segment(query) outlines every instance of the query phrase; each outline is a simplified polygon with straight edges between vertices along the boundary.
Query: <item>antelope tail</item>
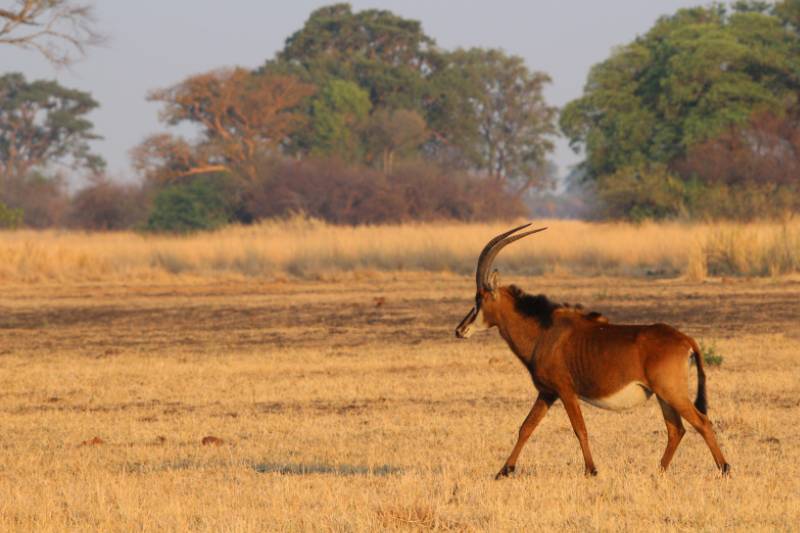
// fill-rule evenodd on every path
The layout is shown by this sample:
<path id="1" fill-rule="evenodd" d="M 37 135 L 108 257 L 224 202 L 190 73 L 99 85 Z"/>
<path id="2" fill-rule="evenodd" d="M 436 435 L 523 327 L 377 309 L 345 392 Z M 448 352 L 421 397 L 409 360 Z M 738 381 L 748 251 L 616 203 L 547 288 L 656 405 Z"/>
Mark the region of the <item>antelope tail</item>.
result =
<path id="1" fill-rule="evenodd" d="M 696 365 L 698 382 L 697 383 L 697 394 L 694 404 L 697 410 L 703 414 L 707 414 L 706 378 L 705 375 L 703 358 L 700 350 L 696 343 L 693 339 L 690 339 L 693 357 Z"/>

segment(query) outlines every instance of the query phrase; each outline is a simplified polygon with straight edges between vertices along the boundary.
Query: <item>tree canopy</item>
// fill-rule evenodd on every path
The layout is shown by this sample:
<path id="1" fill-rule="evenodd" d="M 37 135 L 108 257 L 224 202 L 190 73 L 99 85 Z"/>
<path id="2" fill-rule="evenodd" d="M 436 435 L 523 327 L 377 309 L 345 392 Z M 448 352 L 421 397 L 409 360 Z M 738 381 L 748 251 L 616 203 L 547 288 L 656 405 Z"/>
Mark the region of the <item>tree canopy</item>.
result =
<path id="1" fill-rule="evenodd" d="M 314 99 L 311 108 L 311 133 L 307 143 L 310 154 L 326 156 L 336 155 L 348 162 L 353 163 L 363 160 L 363 141 L 360 137 L 367 121 L 372 107 L 368 93 L 352 82 L 336 79 L 330 79 Z"/>
<path id="2" fill-rule="evenodd" d="M 0 76 L 0 178 L 24 178 L 34 168 L 57 164 L 62 164 L 77 168 L 97 170 L 104 166 L 103 160 L 91 152 L 88 142 L 100 137 L 93 132 L 93 124 L 86 116 L 99 105 L 88 93 L 64 87 L 54 81 L 39 80 L 28 82 L 21 73 L 11 73 Z"/>
<path id="3" fill-rule="evenodd" d="M 549 76 L 540 72 L 531 72 L 520 57 L 507 54 L 499 50 L 474 48 L 448 53 L 446 65 L 451 86 L 447 98 L 461 102 L 455 103 L 453 112 L 458 114 L 447 119 L 452 122 L 447 130 L 454 132 L 453 141 L 469 159 L 473 167 L 484 172 L 503 185 L 508 180 L 519 180 L 525 188 L 534 185 L 540 185 L 547 154 L 554 148 L 551 138 L 556 132 L 554 124 L 558 110 L 545 102 L 542 92 L 544 85 L 550 82 Z"/>
<path id="4" fill-rule="evenodd" d="M 237 68 L 230 70 L 220 70 L 192 76 L 171 87 L 150 92 L 149 99 L 165 104 L 160 117 L 166 124 L 175 125 L 187 122 L 201 127 L 201 140 L 193 147 L 183 140 L 163 135 L 152 136 L 134 151 L 134 157 L 139 167 L 169 178 L 208 172 L 229 171 L 248 181 L 254 181 L 258 173 L 258 159 L 266 154 L 276 153 L 307 120 L 306 116 L 297 111 L 297 106 L 314 92 L 314 87 L 290 75 L 269 75 L 255 76 L 245 69 Z"/>
<path id="5" fill-rule="evenodd" d="M 437 47 L 433 38 L 425 34 L 419 21 L 406 19 L 384 10 L 353 11 L 349 4 L 336 4 L 313 11 L 302 28 L 288 38 L 283 49 L 258 71 L 263 74 L 292 73 L 320 90 L 306 109 L 314 134 L 299 131 L 295 145 L 301 152 L 335 155 L 345 160 L 370 165 L 390 170 L 396 157 L 422 157 L 442 161 L 492 177 L 504 188 L 510 180 L 519 180 L 523 187 L 537 184 L 548 153 L 553 149 L 550 137 L 555 133 L 555 109 L 544 102 L 542 88 L 550 81 L 547 75 L 529 70 L 522 59 L 499 50 L 470 49 L 448 52 Z M 354 106 L 357 88 L 369 97 L 369 106 L 359 103 L 345 133 L 341 115 L 332 112 L 333 92 L 339 93 L 337 106 L 344 105 L 345 90 L 350 96 L 350 106 Z M 335 146 L 328 140 L 333 131 L 344 141 Z M 356 118 L 365 108 L 369 119 Z"/>
<path id="6" fill-rule="evenodd" d="M 800 69 L 792 57 L 798 50 L 797 38 L 777 18 L 766 13 L 749 11 L 727 14 L 722 6 L 680 10 L 673 16 L 661 18 L 648 33 L 614 52 L 610 58 L 592 68 L 582 97 L 567 104 L 561 116 L 561 127 L 574 146 L 586 148 L 586 170 L 594 177 L 614 172 L 627 165 L 648 161 L 668 162 L 686 153 L 687 148 L 722 133 L 729 125 L 745 123 L 755 110 L 780 112 L 788 105 L 793 104 L 800 84 Z"/>
<path id="7" fill-rule="evenodd" d="M 597 181 L 602 194 L 603 187 L 618 188 L 622 177 L 627 175 L 631 187 L 640 186 L 645 176 L 677 176 L 685 182 L 706 179 L 699 169 L 697 148 L 731 133 L 732 128 L 739 131 L 751 130 L 754 117 L 768 115 L 781 117 L 797 107 L 800 84 L 800 40 L 794 26 L 778 14 L 790 3 L 774 6 L 763 2 L 737 2 L 730 11 L 723 5 L 681 10 L 671 16 L 662 17 L 648 32 L 618 49 L 608 59 L 591 68 L 582 96 L 566 105 L 561 114 L 560 125 L 573 147 L 584 151 L 583 172 L 588 179 Z M 651 187 L 660 184 L 668 188 L 667 180 L 646 178 Z M 688 157 L 694 158 L 694 165 L 681 165 Z M 665 213 L 678 214 L 674 208 Z M 751 157 L 761 157 L 754 150 Z M 683 187 L 685 197 L 689 189 Z"/>
<path id="8" fill-rule="evenodd" d="M 368 91 L 373 107 L 403 108 L 415 109 L 419 107 L 424 77 L 430 68 L 431 57 L 435 54 L 435 41 L 425 34 L 419 21 L 402 18 L 389 11 L 372 9 L 354 13 L 349 4 L 341 3 L 320 8 L 312 12 L 302 28 L 290 36 L 276 58 L 268 62 L 265 68 L 280 66 L 302 72 L 306 79 L 319 87 L 323 86 L 331 79 L 340 79 L 354 82 Z"/>

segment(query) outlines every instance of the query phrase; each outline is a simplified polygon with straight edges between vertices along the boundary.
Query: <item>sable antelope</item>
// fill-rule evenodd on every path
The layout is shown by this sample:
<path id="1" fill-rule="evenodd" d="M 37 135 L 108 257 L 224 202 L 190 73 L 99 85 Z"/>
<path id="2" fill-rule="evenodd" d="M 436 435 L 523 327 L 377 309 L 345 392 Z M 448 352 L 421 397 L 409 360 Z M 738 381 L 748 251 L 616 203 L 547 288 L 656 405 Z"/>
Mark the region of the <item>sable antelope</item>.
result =
<path id="1" fill-rule="evenodd" d="M 542 228 L 514 234 L 532 224 L 528 223 L 501 234 L 489 241 L 479 256 L 476 275 L 477 289 L 474 306 L 454 331 L 458 338 L 468 338 L 473 332 L 496 326 L 504 340 L 530 373 L 538 395 L 529 413 L 520 428 L 517 443 L 495 479 L 505 477 L 513 472 L 519 455 L 528 438 L 556 400 L 561 399 L 580 444 L 585 464 L 585 475 L 593 475 L 597 473 L 590 451 L 586 429 L 578 400 L 606 409 L 619 410 L 631 408 L 644 402 L 654 393 L 657 397 L 666 423 L 668 440 L 661 462 L 661 469 L 666 470 L 685 432 L 682 417 L 703 436 L 719 469 L 726 476 L 730 469 L 719 447 L 707 413 L 705 374 L 699 348 L 692 338 L 665 324 L 641 325 L 614 325 L 597 313 L 583 313 L 582 308 L 555 304 L 543 295 L 528 295 L 514 285 L 498 287 L 496 270 L 489 274 L 492 262 L 503 247 L 519 239 L 546 229 Z M 698 381 L 694 405 L 688 396 L 688 357 L 696 362 Z"/>

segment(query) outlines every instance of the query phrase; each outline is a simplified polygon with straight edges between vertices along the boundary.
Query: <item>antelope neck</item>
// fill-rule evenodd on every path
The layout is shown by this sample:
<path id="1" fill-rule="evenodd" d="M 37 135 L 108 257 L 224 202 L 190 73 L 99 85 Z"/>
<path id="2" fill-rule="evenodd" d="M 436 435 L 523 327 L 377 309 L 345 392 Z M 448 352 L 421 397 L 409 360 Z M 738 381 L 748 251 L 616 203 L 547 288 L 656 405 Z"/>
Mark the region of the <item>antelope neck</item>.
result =
<path id="1" fill-rule="evenodd" d="M 526 366 L 530 365 L 533 355 L 534 346 L 541 332 L 541 326 L 535 318 L 524 315 L 515 309 L 515 304 L 513 299 L 505 298 L 501 305 L 508 306 L 503 311 L 497 314 L 499 319 L 498 324 L 498 329 L 500 334 L 515 354 Z"/>

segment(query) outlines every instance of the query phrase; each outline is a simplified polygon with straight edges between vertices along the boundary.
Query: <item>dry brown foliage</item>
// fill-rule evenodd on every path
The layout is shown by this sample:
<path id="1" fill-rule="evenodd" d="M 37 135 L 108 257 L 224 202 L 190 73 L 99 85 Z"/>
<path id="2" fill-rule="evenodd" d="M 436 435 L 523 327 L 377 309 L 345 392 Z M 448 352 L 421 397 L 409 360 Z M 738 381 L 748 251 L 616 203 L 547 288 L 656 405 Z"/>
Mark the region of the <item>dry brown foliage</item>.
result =
<path id="1" fill-rule="evenodd" d="M 165 135 L 152 137 L 135 153 L 140 167 L 149 165 L 147 159 L 139 156 L 156 153 L 155 163 L 164 158 L 170 163 L 160 170 L 162 180 L 178 176 L 225 169 L 248 181 L 255 181 L 259 171 L 257 161 L 262 154 L 275 153 L 288 136 L 304 124 L 305 117 L 296 111 L 297 106 L 314 91 L 314 87 L 288 75 L 256 75 L 243 68 L 219 70 L 192 76 L 173 87 L 152 91 L 148 98 L 153 101 L 162 102 L 165 106 L 161 114 L 162 120 L 172 125 L 188 122 L 201 126 L 204 139 L 199 146 L 190 148 L 195 152 L 190 158 L 186 153 L 189 148 L 179 141 L 165 142 Z M 150 172 L 159 172 L 155 166 Z M 148 142 L 157 146 L 147 147 Z"/>
<path id="2" fill-rule="evenodd" d="M 88 230 L 120 230 L 133 228 L 145 220 L 149 203 L 147 190 L 140 185 L 116 183 L 105 178 L 100 177 L 76 193 L 71 200 L 69 211 L 66 217 L 66 224 L 70 227 Z"/>
<path id="3" fill-rule="evenodd" d="M 692 148 L 684 159 L 676 163 L 676 170 L 685 177 L 699 176 L 707 182 L 739 185 L 749 183 L 784 184 L 800 185 L 800 117 L 786 116 L 780 117 L 770 113 L 762 113 L 754 116 L 745 127 L 733 127 L 716 138 L 707 141 Z"/>
<path id="4" fill-rule="evenodd" d="M 452 174 L 434 166 L 418 162 L 397 163 L 389 176 L 372 169 L 347 165 L 338 160 L 275 160 L 256 185 L 247 191 L 248 209 L 254 219 L 282 217 L 295 213 L 301 213 L 337 224 L 383 224 L 395 222 L 418 222 L 436 220 L 508 220 L 524 215 L 525 207 L 520 201 L 489 182 L 466 175 Z"/>
<path id="5" fill-rule="evenodd" d="M 20 178 L 7 178 L 0 183 L 0 200 L 9 207 L 23 209 L 23 224 L 28 227 L 37 228 L 45 228 L 63 225 L 70 211 L 70 201 L 63 177 L 59 175 L 49 178 L 37 175 L 33 175 Z"/>

